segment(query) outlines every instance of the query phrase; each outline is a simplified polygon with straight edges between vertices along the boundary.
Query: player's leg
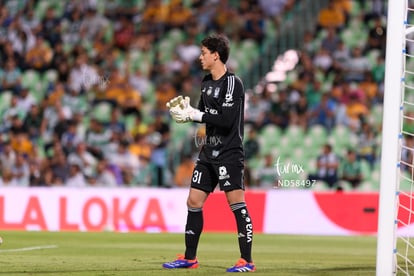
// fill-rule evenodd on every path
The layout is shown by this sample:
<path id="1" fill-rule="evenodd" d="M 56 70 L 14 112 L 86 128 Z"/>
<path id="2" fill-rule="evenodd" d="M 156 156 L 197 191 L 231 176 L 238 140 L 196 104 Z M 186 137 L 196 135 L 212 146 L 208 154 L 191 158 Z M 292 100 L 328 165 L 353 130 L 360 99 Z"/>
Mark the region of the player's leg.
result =
<path id="1" fill-rule="evenodd" d="M 245 201 L 243 167 L 234 165 L 219 166 L 219 181 L 220 189 L 224 190 L 227 201 L 235 217 L 238 234 L 238 241 L 240 253 L 240 258 L 236 265 L 228 269 L 227 272 L 250 272 L 255 271 L 256 267 L 253 263 L 252 256 L 253 226 L 251 218 Z"/>
<path id="2" fill-rule="evenodd" d="M 236 220 L 238 235 L 238 239 L 240 254 L 240 258 L 238 262 L 232 267 L 226 270 L 228 272 L 249 272 L 257 270 L 253 263 L 252 256 L 253 227 L 252 221 L 247 208 L 244 197 L 244 190 L 240 189 L 235 189 L 237 190 L 227 191 L 226 194 L 227 200 Z"/>
<path id="3" fill-rule="evenodd" d="M 185 228 L 185 255 L 179 255 L 175 261 L 163 264 L 163 268 L 194 268 L 198 267 L 198 262 L 196 257 L 199 240 L 203 227 L 203 213 L 202 209 L 207 198 L 210 192 L 213 191 L 216 185 L 212 185 L 211 183 L 217 183 L 217 179 L 215 177 L 211 177 L 210 169 L 208 165 L 197 163 L 193 173 L 191 186 L 187 200 L 188 213 L 187 214 L 187 220 Z"/>
<path id="4" fill-rule="evenodd" d="M 202 210 L 204 203 L 207 198 L 209 193 L 199 189 L 191 188 L 189 194 L 187 201 L 188 212 L 187 216 L 187 220 L 185 230 L 185 244 L 186 248 L 185 253 L 185 258 L 191 260 L 196 259 L 197 248 L 199 242 L 199 238 L 203 229 L 203 210 Z"/>

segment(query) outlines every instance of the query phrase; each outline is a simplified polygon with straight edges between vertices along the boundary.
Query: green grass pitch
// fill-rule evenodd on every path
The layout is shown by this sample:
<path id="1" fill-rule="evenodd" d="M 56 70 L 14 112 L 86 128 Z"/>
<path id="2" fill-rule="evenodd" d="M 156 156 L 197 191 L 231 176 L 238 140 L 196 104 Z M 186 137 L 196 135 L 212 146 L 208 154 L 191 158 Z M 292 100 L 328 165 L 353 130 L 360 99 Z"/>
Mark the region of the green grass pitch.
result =
<path id="1" fill-rule="evenodd" d="M 161 267 L 161 263 L 173 260 L 177 253 L 183 253 L 183 235 L 179 234 L 150 233 L 117 233 L 107 232 L 97 233 L 75 232 L 71 233 L 59 232 L 46 232 L 0 231 L 4 241 L 0 248 L 0 275 L 144 275 L 226 275 L 225 269 L 235 263 L 239 257 L 237 239 L 236 234 L 210 233 L 203 233 L 200 241 L 198 258 L 200 263 L 199 269 L 175 270 L 166 270 Z M 376 249 L 376 238 L 371 236 L 341 237 L 274 235 L 256 234 L 254 238 L 253 255 L 257 268 L 256 275 L 375 275 Z"/>

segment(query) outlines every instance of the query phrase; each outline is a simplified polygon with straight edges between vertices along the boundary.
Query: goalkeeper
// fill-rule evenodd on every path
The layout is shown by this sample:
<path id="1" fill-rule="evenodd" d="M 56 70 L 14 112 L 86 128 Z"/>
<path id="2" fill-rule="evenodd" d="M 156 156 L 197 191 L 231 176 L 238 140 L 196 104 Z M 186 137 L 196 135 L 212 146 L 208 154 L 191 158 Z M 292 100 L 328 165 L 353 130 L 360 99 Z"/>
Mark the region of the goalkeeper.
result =
<path id="1" fill-rule="evenodd" d="M 251 272 L 256 270 L 251 257 L 253 233 L 252 222 L 245 202 L 244 189 L 244 152 L 243 145 L 244 123 L 244 89 L 241 80 L 232 73 L 228 72 L 225 64 L 229 56 L 229 43 L 226 37 L 218 35 L 213 35 L 203 39 L 201 43 L 201 53 L 199 58 L 203 70 L 210 72 L 203 79 L 201 85 L 201 97 L 197 108 L 191 107 L 189 98 L 176 97 L 167 103 L 172 118 L 178 123 L 196 122 L 206 124 L 206 141 L 199 154 L 192 176 L 191 186 L 187 201 L 188 211 L 185 232 L 185 255 L 179 255 L 176 260 L 163 264 L 164 268 L 172 269 L 179 268 L 198 268 L 198 262 L 196 257 L 199 238 L 203 229 L 203 206 L 210 193 L 214 191 L 217 185 L 224 191 L 229 205 L 234 214 L 237 226 L 239 248 L 241 256 L 238 262 L 233 266 L 227 269 L 227 272 Z"/>

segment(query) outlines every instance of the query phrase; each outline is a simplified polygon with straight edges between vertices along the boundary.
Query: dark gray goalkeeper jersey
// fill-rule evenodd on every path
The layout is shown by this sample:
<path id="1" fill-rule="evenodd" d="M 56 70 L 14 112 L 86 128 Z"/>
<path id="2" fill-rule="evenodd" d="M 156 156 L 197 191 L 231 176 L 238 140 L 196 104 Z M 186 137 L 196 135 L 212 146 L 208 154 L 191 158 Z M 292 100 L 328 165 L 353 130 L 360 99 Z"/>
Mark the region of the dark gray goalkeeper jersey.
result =
<path id="1" fill-rule="evenodd" d="M 243 165 L 244 157 L 243 143 L 244 127 L 244 103 L 245 97 L 243 84 L 241 80 L 232 73 L 226 72 L 219 80 L 213 80 L 211 74 L 206 75 L 201 82 L 201 95 L 198 107 L 200 111 L 205 113 L 202 118 L 202 123 L 206 123 L 206 137 L 204 145 L 200 152 L 199 160 L 216 163 L 233 163 Z"/>

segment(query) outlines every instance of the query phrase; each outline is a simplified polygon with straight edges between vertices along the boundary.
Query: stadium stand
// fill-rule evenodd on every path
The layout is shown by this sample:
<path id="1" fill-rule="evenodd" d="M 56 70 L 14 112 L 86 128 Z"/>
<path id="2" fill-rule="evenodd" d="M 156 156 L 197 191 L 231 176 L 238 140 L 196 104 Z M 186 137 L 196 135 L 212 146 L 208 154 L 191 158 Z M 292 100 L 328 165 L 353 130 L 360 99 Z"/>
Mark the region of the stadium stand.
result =
<path id="1" fill-rule="evenodd" d="M 341 47 L 321 59 L 319 64 L 328 64 L 323 70 L 314 66 L 316 53 L 328 35 L 328 29 L 317 23 L 319 11 L 327 5 L 328 1 L 312 1 L 312 6 L 301 0 L 248 1 L 144 0 L 61 1 L 57 0 L 15 0 L 0 2 L 0 52 L 1 176 L 0 186 L 17 185 L 17 181 L 5 181 L 11 176 L 25 178 L 24 186 L 44 186 L 63 185 L 70 176 L 58 164 L 74 165 L 69 156 L 80 142 L 85 142 L 92 169 L 84 171 L 86 185 L 95 186 L 105 173 L 111 172 L 120 187 L 137 186 L 162 186 L 174 187 L 173 178 L 182 157 L 194 155 L 202 142 L 202 132 L 196 125 L 172 123 L 164 107 L 164 102 L 179 92 L 197 99 L 197 89 L 202 73 L 196 61 L 198 44 L 203 35 L 214 32 L 223 32 L 233 41 L 228 67 L 242 76 L 248 97 L 257 97 L 266 112 L 260 125 L 255 125 L 260 152 L 246 161 L 254 177 L 256 170 L 263 167 L 265 156 L 301 165 L 308 174 L 315 170 L 315 160 L 322 145 L 330 141 L 335 153 L 342 158 L 349 147 L 360 150 L 362 125 L 366 124 L 375 131 L 371 142 L 378 146 L 381 120 L 385 44 L 369 44 L 371 36 L 378 40 L 385 38 L 368 30 L 384 27 L 385 8 L 361 1 L 339 0 L 329 1 L 346 19 L 336 34 L 342 43 Z M 357 80 L 347 84 L 342 75 L 348 70 L 346 61 L 355 47 L 361 47 L 363 59 L 368 60 L 371 74 L 363 74 L 363 81 L 372 76 L 370 84 Z M 299 52 L 299 62 L 282 81 L 267 82 L 265 76 L 271 70 L 276 59 L 290 48 Z M 326 128 L 318 124 L 310 124 L 308 114 L 320 101 L 322 92 L 328 97 L 334 108 L 332 128 Z M 284 103 L 288 106 L 288 124 L 283 129 L 271 122 L 271 108 L 282 89 L 287 95 Z M 356 189 L 378 189 L 379 166 L 376 161 L 381 153 L 376 145 L 370 165 L 364 167 L 364 184 Z M 22 126 L 32 104 L 40 109 L 39 133 L 35 136 Z M 367 108 L 366 117 L 359 113 L 362 106 L 353 107 L 348 104 L 356 92 L 364 96 L 356 101 Z M 249 31 L 257 23 L 263 32 L 261 37 L 252 36 Z M 20 145 L 24 142 L 33 146 L 28 149 L 16 146 L 9 152 L 4 150 L 8 144 Z M 118 149 L 127 145 L 133 154 L 120 155 Z M 36 102 L 30 104 L 23 95 L 26 89 Z M 261 188 L 254 178 L 250 184 L 250 188 Z M 68 132 L 69 126 L 75 126 L 76 132 Z M 117 153 L 117 164 L 110 160 Z M 296 178 L 305 179 L 306 175 L 302 173 Z M 247 18 L 261 19 L 252 23 Z M 355 115 L 350 125 L 349 114 Z M 319 185 L 314 189 L 323 189 L 325 185 Z M 17 157 L 23 152 L 24 161 Z M 111 119 L 113 112 L 120 115 Z M 304 103 L 297 104 L 300 97 Z"/>

